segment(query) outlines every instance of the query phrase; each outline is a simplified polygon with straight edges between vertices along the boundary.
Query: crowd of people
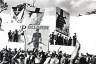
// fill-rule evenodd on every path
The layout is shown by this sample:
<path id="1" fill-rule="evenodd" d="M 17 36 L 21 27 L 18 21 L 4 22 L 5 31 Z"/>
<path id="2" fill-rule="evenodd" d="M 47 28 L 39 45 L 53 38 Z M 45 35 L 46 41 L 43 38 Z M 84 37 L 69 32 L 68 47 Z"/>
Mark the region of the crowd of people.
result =
<path id="1" fill-rule="evenodd" d="M 76 43 L 76 45 L 75 49 L 72 54 L 63 53 L 61 50 L 60 52 L 58 48 L 58 52 L 54 51 L 52 52 L 50 51 L 44 52 L 42 48 L 38 49 L 34 48 L 30 51 L 27 49 L 26 51 L 22 50 L 21 49 L 21 48 L 17 51 L 16 47 L 13 52 L 11 48 L 7 48 L 7 46 L 0 51 L 0 64 L 96 64 L 96 56 L 94 55 L 88 54 L 88 53 L 85 55 L 81 53 L 81 57 L 79 53 L 80 47 L 80 43 Z"/>
<path id="2" fill-rule="evenodd" d="M 49 38 L 50 36 L 50 44 L 52 45 L 56 44 L 54 45 L 60 45 L 71 46 L 75 46 L 76 44 L 77 36 L 75 32 L 73 37 L 67 37 L 65 36 L 61 33 L 54 34 L 54 32 L 51 33 L 53 34 L 50 34 Z"/>

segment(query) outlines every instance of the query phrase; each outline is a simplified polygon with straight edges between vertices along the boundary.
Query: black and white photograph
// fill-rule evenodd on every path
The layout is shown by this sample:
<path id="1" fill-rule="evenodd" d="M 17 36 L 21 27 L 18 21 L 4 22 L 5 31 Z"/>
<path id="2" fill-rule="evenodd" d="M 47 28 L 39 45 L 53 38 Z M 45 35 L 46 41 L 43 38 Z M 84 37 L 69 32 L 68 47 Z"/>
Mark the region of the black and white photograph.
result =
<path id="1" fill-rule="evenodd" d="M 96 36 L 96 27 L 96 0 L 0 0 L 0 64 L 96 64 Z"/>
<path id="2" fill-rule="evenodd" d="M 42 21 L 42 17 L 43 19 L 45 9 L 35 7 L 31 7 L 28 5 L 27 4 L 25 11 L 24 9 L 24 14 L 23 19 L 24 17 L 22 24 L 26 26 L 31 25 L 40 25 Z"/>
<path id="3" fill-rule="evenodd" d="M 70 14 L 62 9 L 58 7 L 56 7 L 56 29 L 57 31 L 62 33 L 67 36 L 69 36 L 69 31 L 70 21 L 69 23 L 70 19 Z"/>
<path id="4" fill-rule="evenodd" d="M 49 38 L 49 26 L 35 25 L 29 25 L 26 30 L 25 35 L 24 33 L 25 37 L 25 41 L 26 39 L 25 46 L 26 51 L 28 49 L 29 50 L 33 50 L 31 49 L 36 48 L 38 51 L 40 48 L 44 50 L 42 51 L 48 51 L 48 46 L 49 40 L 48 36 Z"/>

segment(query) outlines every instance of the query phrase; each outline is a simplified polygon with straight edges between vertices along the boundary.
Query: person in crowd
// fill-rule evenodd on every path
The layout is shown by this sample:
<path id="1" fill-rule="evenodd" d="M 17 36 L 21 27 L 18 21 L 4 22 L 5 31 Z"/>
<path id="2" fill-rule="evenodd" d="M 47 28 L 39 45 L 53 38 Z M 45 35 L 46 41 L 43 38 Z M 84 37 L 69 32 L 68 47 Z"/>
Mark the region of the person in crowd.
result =
<path id="1" fill-rule="evenodd" d="M 54 46 L 54 42 L 55 36 L 54 32 L 52 32 L 52 43 Z"/>
<path id="2" fill-rule="evenodd" d="M 76 33 L 74 33 L 73 40 L 73 46 L 77 45 L 76 44 L 77 37 Z"/>
<path id="3" fill-rule="evenodd" d="M 67 37 L 65 37 L 64 40 L 64 44 L 66 47 L 67 43 Z"/>
<path id="4" fill-rule="evenodd" d="M 1 64 L 9 64 L 9 62 L 6 57 L 3 57 L 3 62 L 2 60 Z"/>
<path id="5" fill-rule="evenodd" d="M 68 46 L 71 46 L 72 44 L 72 38 L 70 37 L 69 39 Z"/>
<path id="6" fill-rule="evenodd" d="M 70 60 L 70 64 L 75 64 L 75 62 L 78 56 L 80 48 L 80 44 L 77 40 L 76 43 L 77 41 L 76 47 L 71 56 Z"/>
<path id="7" fill-rule="evenodd" d="M 96 64 L 96 55 L 92 55 L 87 53 L 86 55 L 82 54 L 80 55 L 82 56 L 79 56 L 80 44 L 77 40 L 76 43 L 76 45 L 74 50 L 72 54 L 71 55 L 66 53 L 67 52 L 63 53 L 63 51 L 59 50 L 61 47 L 59 48 L 57 52 L 59 53 L 56 53 L 56 51 L 51 52 L 53 51 L 48 51 L 44 52 L 42 48 L 42 47 L 39 49 L 34 48 L 31 50 L 26 49 L 28 50 L 26 51 L 19 49 L 17 52 L 17 49 L 16 49 L 12 51 L 10 47 L 8 50 L 7 46 L 0 51 L 0 64 Z"/>
<path id="8" fill-rule="evenodd" d="M 15 56 L 12 57 L 12 61 L 13 61 L 18 64 L 24 64 L 24 55 L 22 53 L 20 54 L 21 49 L 19 49 Z"/>
<path id="9" fill-rule="evenodd" d="M 54 43 L 53 44 L 52 34 L 50 34 L 49 38 L 50 36 L 50 44 L 53 45 Z"/>
<path id="10" fill-rule="evenodd" d="M 13 42 L 18 42 L 18 32 L 17 28 L 14 32 L 14 37 Z"/>
<path id="11" fill-rule="evenodd" d="M 82 54 L 81 55 L 80 60 L 80 64 L 87 64 L 86 60 L 86 56 Z"/>
<path id="12" fill-rule="evenodd" d="M 91 64 L 96 64 L 96 56 L 94 55 L 93 55 L 91 60 Z"/>
<path id="13" fill-rule="evenodd" d="M 58 55 L 59 63 L 60 64 L 60 63 L 62 56 L 62 51 L 58 51 Z"/>
<path id="14" fill-rule="evenodd" d="M 66 53 L 64 53 L 60 61 L 60 64 L 66 64 Z"/>
<path id="15" fill-rule="evenodd" d="M 63 39 L 62 34 L 60 34 L 59 39 L 59 43 L 57 44 L 62 45 L 63 45 Z"/>
<path id="16" fill-rule="evenodd" d="M 86 54 L 86 64 L 89 64 L 90 62 L 90 56 L 87 52 Z"/>
<path id="17" fill-rule="evenodd" d="M 55 46 L 56 45 L 60 44 L 59 43 L 59 33 L 57 33 L 56 38 Z"/>
<path id="18" fill-rule="evenodd" d="M 12 42 L 12 34 L 11 30 L 9 30 L 8 35 L 8 42 Z"/>

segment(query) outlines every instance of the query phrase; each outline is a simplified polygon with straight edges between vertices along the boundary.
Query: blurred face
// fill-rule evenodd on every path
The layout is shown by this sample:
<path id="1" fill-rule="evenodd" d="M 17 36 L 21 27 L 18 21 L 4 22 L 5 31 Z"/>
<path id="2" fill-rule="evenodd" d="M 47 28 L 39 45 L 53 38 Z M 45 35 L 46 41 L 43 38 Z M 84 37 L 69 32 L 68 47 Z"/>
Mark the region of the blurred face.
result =
<path id="1" fill-rule="evenodd" d="M 11 30 L 8 31 L 11 32 Z"/>
<path id="2" fill-rule="evenodd" d="M 39 30 L 37 30 L 35 31 L 39 32 Z"/>
<path id="3" fill-rule="evenodd" d="M 76 36 L 76 33 L 73 34 Z"/>

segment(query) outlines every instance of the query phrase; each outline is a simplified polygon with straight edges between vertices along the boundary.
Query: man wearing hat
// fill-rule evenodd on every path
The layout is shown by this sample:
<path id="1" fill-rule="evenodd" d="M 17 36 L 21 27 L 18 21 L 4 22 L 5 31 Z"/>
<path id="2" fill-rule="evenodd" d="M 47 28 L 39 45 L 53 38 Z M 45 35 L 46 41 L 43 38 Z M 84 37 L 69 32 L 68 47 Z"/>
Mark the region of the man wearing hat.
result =
<path id="1" fill-rule="evenodd" d="M 33 35 L 32 39 L 30 43 L 28 43 L 28 45 L 32 43 L 33 41 L 33 45 L 35 49 L 36 47 L 38 50 L 39 47 L 39 43 L 42 43 L 42 40 L 41 33 L 39 33 L 39 28 L 38 30 L 37 28 L 35 33 L 33 33 Z"/>

